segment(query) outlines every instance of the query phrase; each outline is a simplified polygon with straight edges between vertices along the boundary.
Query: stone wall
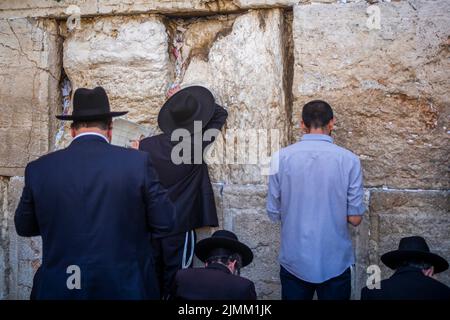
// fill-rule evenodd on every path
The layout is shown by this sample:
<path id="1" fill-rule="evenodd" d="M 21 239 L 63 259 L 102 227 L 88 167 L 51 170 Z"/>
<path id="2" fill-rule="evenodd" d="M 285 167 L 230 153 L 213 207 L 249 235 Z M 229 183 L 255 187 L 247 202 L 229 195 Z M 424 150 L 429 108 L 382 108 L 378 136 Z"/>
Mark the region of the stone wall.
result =
<path id="1" fill-rule="evenodd" d="M 315 98 L 326 99 L 334 107 L 337 117 L 336 142 L 359 155 L 363 163 L 368 209 L 363 224 L 351 230 L 357 259 L 353 282 L 353 298 L 358 298 L 360 288 L 365 285 L 367 265 L 382 265 L 378 258 L 381 254 L 396 247 L 400 237 L 415 234 L 423 235 L 433 249 L 450 260 L 450 201 L 449 156 L 450 79 L 447 71 L 450 66 L 450 3 L 444 0 L 431 1 L 421 0 L 376 3 L 381 17 L 380 30 L 367 27 L 367 1 L 315 1 L 269 0 L 124 1 L 106 0 L 63 1 L 44 0 L 6 1 L 0 3 L 0 162 L 0 299 L 25 299 L 29 294 L 33 272 L 39 266 L 40 238 L 26 239 L 16 236 L 12 220 L 23 183 L 23 170 L 26 163 L 69 142 L 67 134 L 57 138 L 57 130 L 68 133 L 53 117 L 62 110 L 62 85 L 69 83 L 72 88 L 101 85 L 108 91 L 113 109 L 129 109 L 128 118 L 157 130 L 156 116 L 170 86 L 174 84 L 207 84 L 230 114 L 220 143 L 216 144 L 228 156 L 237 143 L 249 143 L 254 129 L 269 133 L 269 142 L 278 147 L 294 142 L 300 137 L 299 120 L 303 103 Z M 265 213 L 266 177 L 262 174 L 264 165 L 242 163 L 237 158 L 234 164 L 212 164 L 210 170 L 213 182 L 221 227 L 235 231 L 255 252 L 255 261 L 242 274 L 255 281 L 258 295 L 261 299 L 278 299 L 280 295 L 277 258 L 279 242 L 279 225 L 270 223 Z M 75 3 L 80 7 L 81 29 L 69 32 L 66 25 L 67 7 Z M 246 133 L 244 141 L 236 142 L 236 129 Z M 450 285 L 450 275 L 447 271 L 438 278 Z M 199 229 L 200 238 L 208 236 L 213 230 Z M 382 268 L 384 278 L 392 273 Z"/>

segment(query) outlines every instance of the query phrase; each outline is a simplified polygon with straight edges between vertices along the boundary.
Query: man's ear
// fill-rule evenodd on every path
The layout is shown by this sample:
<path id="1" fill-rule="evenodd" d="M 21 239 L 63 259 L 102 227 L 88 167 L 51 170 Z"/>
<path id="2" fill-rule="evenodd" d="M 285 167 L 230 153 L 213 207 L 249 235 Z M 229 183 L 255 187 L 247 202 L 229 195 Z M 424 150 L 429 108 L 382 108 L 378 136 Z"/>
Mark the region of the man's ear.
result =
<path id="1" fill-rule="evenodd" d="M 110 143 L 112 140 L 112 126 L 108 129 L 107 133 L 107 137 Z"/>
<path id="2" fill-rule="evenodd" d="M 309 133 L 310 130 L 309 129 L 305 124 L 303 120 L 302 119 L 300 124 L 301 124 L 302 131 L 305 133 Z"/>
<path id="3" fill-rule="evenodd" d="M 71 135 L 73 139 L 76 135 L 76 130 L 73 128 L 71 128 Z"/>
<path id="4" fill-rule="evenodd" d="M 334 128 L 335 122 L 335 118 L 333 117 L 330 121 L 328 125 L 328 128 L 329 132 L 332 132 Z"/>

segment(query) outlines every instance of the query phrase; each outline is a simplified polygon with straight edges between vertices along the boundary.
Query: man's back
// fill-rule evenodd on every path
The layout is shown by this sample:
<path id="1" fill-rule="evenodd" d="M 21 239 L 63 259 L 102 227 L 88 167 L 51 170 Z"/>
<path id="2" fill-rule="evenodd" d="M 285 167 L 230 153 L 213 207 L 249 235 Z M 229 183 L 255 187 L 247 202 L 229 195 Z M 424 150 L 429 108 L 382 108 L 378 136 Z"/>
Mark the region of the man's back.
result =
<path id="1" fill-rule="evenodd" d="M 227 267 L 219 264 L 213 264 L 208 267 L 204 268 L 186 269 L 178 271 L 174 283 L 174 298 L 182 300 L 255 300 L 256 296 L 254 284 L 249 280 L 242 277 L 231 274 Z"/>
<path id="2" fill-rule="evenodd" d="M 423 274 L 422 271 L 416 268 L 404 267 L 397 270 L 393 276 L 388 279 L 381 281 L 381 285 L 380 289 L 369 289 L 366 287 L 361 290 L 361 299 L 364 300 L 440 300 L 450 300 L 450 288 L 436 280 Z"/>
<path id="3" fill-rule="evenodd" d="M 332 138 L 323 134 L 305 134 L 301 141 L 283 149 L 275 156 L 272 166 L 272 170 L 279 171 L 270 177 L 268 202 L 267 207 L 269 217 L 274 220 L 282 220 L 282 236 L 280 258 L 280 262 L 282 266 L 297 277 L 308 282 L 319 283 L 339 275 L 347 269 L 354 261 L 352 246 L 347 225 L 347 216 L 352 215 L 359 215 L 364 212 L 363 199 L 362 176 L 359 158 L 349 151 L 334 144 Z"/>
<path id="4" fill-rule="evenodd" d="M 29 164 L 26 171 L 26 184 L 22 198 L 16 213 L 16 227 L 19 234 L 24 236 L 41 235 L 43 242 L 43 254 L 42 265 L 35 277 L 33 292 L 34 298 L 94 298 L 101 299 L 105 298 L 120 299 L 158 298 L 158 291 L 154 274 L 151 250 L 148 238 L 148 231 L 164 231 L 172 225 L 172 206 L 164 192 L 160 187 L 146 154 L 139 152 L 109 145 L 102 137 L 91 135 L 76 138 L 68 148 L 45 156 Z M 80 267 L 81 289 L 68 290 L 66 283 L 68 277 L 67 268 L 72 265 Z M 34 219 L 29 219 L 30 215 L 34 215 Z"/>

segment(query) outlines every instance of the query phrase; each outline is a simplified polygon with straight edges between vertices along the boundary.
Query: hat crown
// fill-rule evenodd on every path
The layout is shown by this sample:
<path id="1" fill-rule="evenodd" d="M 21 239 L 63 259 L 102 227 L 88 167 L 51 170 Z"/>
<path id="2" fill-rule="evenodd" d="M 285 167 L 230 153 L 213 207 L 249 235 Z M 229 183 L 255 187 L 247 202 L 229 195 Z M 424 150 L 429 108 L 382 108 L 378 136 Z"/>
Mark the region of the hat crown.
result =
<path id="1" fill-rule="evenodd" d="M 401 239 L 399 245 L 399 250 L 410 251 L 417 251 L 430 252 L 430 250 L 424 238 L 419 236 L 412 236 L 410 237 L 406 237 Z"/>
<path id="2" fill-rule="evenodd" d="M 110 112 L 110 107 L 108 98 L 105 90 L 101 87 L 97 87 L 93 89 L 80 88 L 75 91 L 73 101 L 73 116 L 100 114 Z"/>
<path id="3" fill-rule="evenodd" d="M 225 238 L 237 241 L 239 241 L 237 236 L 232 232 L 227 230 L 217 230 L 212 234 L 211 238 Z"/>
<path id="4" fill-rule="evenodd" d="M 169 110 L 174 120 L 178 123 L 182 123 L 193 120 L 192 119 L 198 111 L 200 107 L 198 102 L 196 98 L 188 92 L 180 92 L 175 98 L 174 105 Z"/>

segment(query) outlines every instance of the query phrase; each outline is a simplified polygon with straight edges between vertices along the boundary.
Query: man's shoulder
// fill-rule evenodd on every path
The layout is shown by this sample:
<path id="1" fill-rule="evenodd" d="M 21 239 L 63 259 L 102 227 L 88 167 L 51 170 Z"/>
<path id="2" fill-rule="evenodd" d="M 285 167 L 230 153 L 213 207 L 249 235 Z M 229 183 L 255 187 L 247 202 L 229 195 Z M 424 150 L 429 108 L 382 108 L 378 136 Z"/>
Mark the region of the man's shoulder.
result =
<path id="1" fill-rule="evenodd" d="M 41 167 L 46 167 L 50 165 L 64 161 L 65 158 L 74 156 L 72 152 L 80 153 L 80 150 L 74 151 L 69 147 L 67 148 L 51 152 L 47 154 L 43 155 L 37 159 L 32 161 L 27 164 L 27 170 L 36 170 Z M 115 159 L 119 158 L 125 160 L 129 160 L 135 162 L 143 161 L 147 161 L 148 154 L 142 151 L 137 150 L 129 148 L 122 147 L 114 145 L 108 144 L 106 148 L 102 149 L 105 154 L 110 154 L 109 158 L 110 157 L 115 157 Z"/>
<path id="2" fill-rule="evenodd" d="M 360 159 L 359 158 L 356 154 L 349 150 L 343 147 L 333 143 L 329 143 L 329 147 L 326 151 L 331 151 L 335 153 L 348 158 L 356 161 Z M 278 150 L 276 153 L 281 157 L 300 151 L 300 152 L 305 150 L 303 141 L 299 141 Z"/>
<path id="3" fill-rule="evenodd" d="M 347 149 L 344 147 L 340 146 L 336 144 L 333 144 L 333 145 L 337 152 L 341 154 L 346 157 L 355 161 L 359 161 L 359 159 L 358 155 L 357 155 L 348 149 Z"/>
<path id="4" fill-rule="evenodd" d="M 50 164 L 56 161 L 60 161 L 61 158 L 65 156 L 65 150 L 67 149 L 60 149 L 62 150 L 58 150 L 45 154 L 34 160 L 29 162 L 26 167 L 27 170 L 35 170 L 42 166 L 45 166 L 46 164 Z"/>
<path id="5" fill-rule="evenodd" d="M 161 140 L 166 138 L 168 136 L 162 133 L 156 135 L 144 138 L 139 142 L 142 144 L 149 144 L 154 143 Z"/>

